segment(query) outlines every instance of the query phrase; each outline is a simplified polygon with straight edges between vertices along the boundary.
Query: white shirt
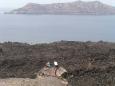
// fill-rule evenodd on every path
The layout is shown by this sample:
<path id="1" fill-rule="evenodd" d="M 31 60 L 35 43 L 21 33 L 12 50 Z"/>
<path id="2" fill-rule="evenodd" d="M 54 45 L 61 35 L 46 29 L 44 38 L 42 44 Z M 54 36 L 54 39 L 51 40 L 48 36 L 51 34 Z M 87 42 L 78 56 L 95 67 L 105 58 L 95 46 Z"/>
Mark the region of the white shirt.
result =
<path id="1" fill-rule="evenodd" d="M 54 61 L 54 65 L 57 66 L 58 66 L 58 62 Z"/>

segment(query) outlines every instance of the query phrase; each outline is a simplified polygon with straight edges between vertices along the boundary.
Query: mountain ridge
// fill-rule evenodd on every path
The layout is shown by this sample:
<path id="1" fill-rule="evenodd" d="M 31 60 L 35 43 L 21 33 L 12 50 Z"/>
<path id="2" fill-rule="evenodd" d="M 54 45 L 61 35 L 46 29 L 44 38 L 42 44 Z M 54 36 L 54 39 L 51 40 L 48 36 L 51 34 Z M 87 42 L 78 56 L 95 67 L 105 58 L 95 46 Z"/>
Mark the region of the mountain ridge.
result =
<path id="1" fill-rule="evenodd" d="M 8 13 L 15 14 L 71 14 L 80 15 L 78 14 L 83 15 L 104 15 L 115 14 L 115 7 L 102 3 L 98 1 L 87 1 L 89 2 L 81 1 L 73 1 L 75 2 L 60 3 L 44 4 L 29 3 L 22 7 L 18 9 L 16 9 Z"/>

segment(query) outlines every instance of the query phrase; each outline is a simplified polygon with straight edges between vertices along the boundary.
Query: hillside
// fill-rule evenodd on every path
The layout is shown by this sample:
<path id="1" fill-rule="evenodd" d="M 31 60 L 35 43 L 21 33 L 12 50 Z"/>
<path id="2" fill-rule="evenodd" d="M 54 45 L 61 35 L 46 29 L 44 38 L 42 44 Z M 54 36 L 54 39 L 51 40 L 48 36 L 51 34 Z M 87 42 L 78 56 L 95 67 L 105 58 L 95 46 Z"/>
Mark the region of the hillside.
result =
<path id="1" fill-rule="evenodd" d="M 97 1 L 83 2 L 85 1 L 74 1 L 76 2 L 62 3 L 46 4 L 40 4 L 30 3 L 26 5 L 25 6 L 18 9 L 16 9 L 8 13 L 15 14 L 55 14 L 64 15 L 68 14 L 67 15 L 71 14 L 75 15 L 73 14 L 78 15 L 110 15 L 115 14 L 115 7 L 110 6 Z"/>
<path id="2" fill-rule="evenodd" d="M 37 73 L 40 69 L 44 67 L 44 66 L 47 61 L 51 61 L 55 60 L 59 62 L 59 65 L 67 69 L 68 73 L 66 77 L 68 79 L 70 86 L 114 86 L 115 82 L 115 43 L 101 42 L 103 41 L 97 42 L 83 42 L 65 41 L 61 41 L 59 42 L 55 42 L 47 44 L 39 44 L 31 45 L 24 43 L 12 42 L 0 43 L 0 78 L 25 78 L 34 78 L 36 77 L 35 73 Z"/>

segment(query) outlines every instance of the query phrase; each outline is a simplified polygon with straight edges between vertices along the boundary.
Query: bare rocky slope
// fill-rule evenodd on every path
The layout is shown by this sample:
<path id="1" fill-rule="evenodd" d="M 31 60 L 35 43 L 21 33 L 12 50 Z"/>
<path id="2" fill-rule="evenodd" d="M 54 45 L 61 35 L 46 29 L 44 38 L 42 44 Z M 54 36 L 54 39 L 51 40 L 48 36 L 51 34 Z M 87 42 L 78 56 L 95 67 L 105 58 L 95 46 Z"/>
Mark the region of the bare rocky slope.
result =
<path id="1" fill-rule="evenodd" d="M 15 14 L 55 14 L 64 15 L 68 14 L 67 15 L 71 14 L 75 15 L 73 14 L 78 15 L 111 15 L 115 14 L 115 7 L 108 5 L 102 3 L 98 1 L 92 1 L 88 2 L 80 1 L 74 1 L 76 2 L 62 3 L 46 4 L 40 4 L 30 3 L 26 5 L 25 6 L 18 9 L 16 9 L 8 13 Z"/>
<path id="2" fill-rule="evenodd" d="M 46 77 L 48 76 L 42 77 L 44 76 L 40 76 L 34 79 L 24 78 L 12 78 L 4 79 L 0 79 L 0 86 L 67 86 L 68 83 L 61 79 L 54 77 L 50 76 Z"/>
<path id="3" fill-rule="evenodd" d="M 47 44 L 40 44 L 30 45 L 25 43 L 11 42 L 0 43 L 0 77 L 1 79 L 10 78 L 29 78 L 33 79 L 36 78 L 35 72 L 36 73 L 42 68 L 43 68 L 46 62 L 49 61 L 57 60 L 58 61 L 60 66 L 62 66 L 69 71 L 68 72 L 68 73 L 63 76 L 67 79 L 68 79 L 70 86 L 114 86 L 115 82 L 115 43 L 110 43 L 101 41 L 99 42 L 84 42 L 66 41 L 62 41 L 58 42 L 55 42 Z"/>

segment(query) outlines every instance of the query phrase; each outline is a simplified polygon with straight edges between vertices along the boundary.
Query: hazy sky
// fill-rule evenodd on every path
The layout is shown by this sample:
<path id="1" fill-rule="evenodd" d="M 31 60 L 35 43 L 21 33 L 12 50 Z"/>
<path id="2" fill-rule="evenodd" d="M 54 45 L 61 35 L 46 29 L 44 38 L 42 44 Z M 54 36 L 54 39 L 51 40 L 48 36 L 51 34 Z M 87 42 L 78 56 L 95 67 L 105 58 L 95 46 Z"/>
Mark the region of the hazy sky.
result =
<path id="1" fill-rule="evenodd" d="M 67 2 L 78 1 L 76 0 L 0 0 L 0 8 L 18 8 L 30 2 L 37 3 L 42 3 L 40 4 L 48 3 L 52 3 L 59 2 L 57 3 L 62 2 Z M 115 0 L 97 0 L 97 1 L 101 1 L 107 4 L 109 4 L 115 6 Z M 96 0 L 81 0 L 84 1 L 94 1 Z"/>

